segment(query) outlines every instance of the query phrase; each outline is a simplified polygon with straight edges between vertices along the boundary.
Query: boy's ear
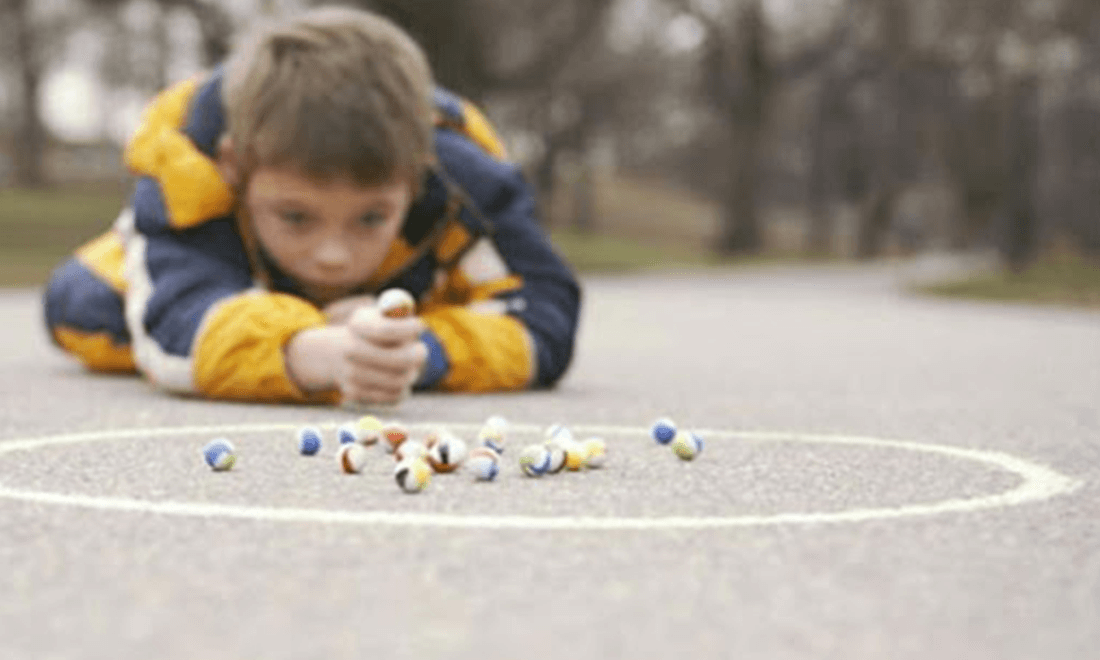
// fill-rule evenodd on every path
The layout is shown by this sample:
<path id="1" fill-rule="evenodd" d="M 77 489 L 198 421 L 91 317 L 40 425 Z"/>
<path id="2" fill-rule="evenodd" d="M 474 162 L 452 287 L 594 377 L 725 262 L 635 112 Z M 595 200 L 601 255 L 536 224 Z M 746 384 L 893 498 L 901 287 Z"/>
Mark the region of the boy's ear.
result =
<path id="1" fill-rule="evenodd" d="M 224 181 L 232 188 L 236 188 L 240 182 L 241 178 L 241 174 L 240 165 L 238 161 L 232 138 L 227 135 L 223 135 L 219 140 L 216 151 L 216 166 Z"/>

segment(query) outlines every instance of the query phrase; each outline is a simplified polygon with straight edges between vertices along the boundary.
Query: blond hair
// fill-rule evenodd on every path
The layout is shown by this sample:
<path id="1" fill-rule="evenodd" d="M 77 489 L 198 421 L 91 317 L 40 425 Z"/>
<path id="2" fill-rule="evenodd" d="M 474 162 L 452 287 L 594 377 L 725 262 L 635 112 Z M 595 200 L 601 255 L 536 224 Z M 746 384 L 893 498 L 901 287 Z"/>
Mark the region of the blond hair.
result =
<path id="1" fill-rule="evenodd" d="M 222 92 L 227 114 L 227 129 L 239 161 L 247 172 L 257 166 L 294 167 L 309 176 L 322 179 L 347 178 L 361 185 L 380 185 L 402 178 L 417 186 L 433 152 L 433 82 L 426 56 L 413 39 L 397 25 L 376 14 L 346 7 L 331 6 L 314 9 L 294 17 L 258 28 L 236 49 L 226 65 Z"/>

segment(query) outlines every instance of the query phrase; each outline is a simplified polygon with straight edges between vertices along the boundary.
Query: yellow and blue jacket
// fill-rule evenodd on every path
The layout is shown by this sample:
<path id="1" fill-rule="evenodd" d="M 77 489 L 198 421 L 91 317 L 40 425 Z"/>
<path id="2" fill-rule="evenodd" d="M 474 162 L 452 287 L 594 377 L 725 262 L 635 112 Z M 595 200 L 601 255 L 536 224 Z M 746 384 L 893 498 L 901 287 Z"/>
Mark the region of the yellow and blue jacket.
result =
<path id="1" fill-rule="evenodd" d="M 266 401 L 337 401 L 336 391 L 309 398 L 288 378 L 283 346 L 298 331 L 327 323 L 324 314 L 262 252 L 249 254 L 236 219 L 234 191 L 220 177 L 213 162 L 217 142 L 225 128 L 220 69 L 178 84 L 154 99 L 124 153 L 127 166 L 138 176 L 131 201 L 110 231 L 90 242 L 55 270 L 45 291 L 45 321 L 54 341 L 94 370 L 138 371 L 164 389 L 214 398 Z M 506 161 L 501 143 L 483 115 L 466 101 L 440 88 L 436 94 L 437 115 L 435 142 L 437 159 L 382 265 L 359 293 L 400 286 L 418 299 L 418 312 L 428 329 L 422 338 L 429 348 L 428 364 L 416 388 L 474 392 L 547 387 L 559 380 L 571 362 L 580 306 L 579 284 L 537 223 L 533 194 L 516 166 Z"/>

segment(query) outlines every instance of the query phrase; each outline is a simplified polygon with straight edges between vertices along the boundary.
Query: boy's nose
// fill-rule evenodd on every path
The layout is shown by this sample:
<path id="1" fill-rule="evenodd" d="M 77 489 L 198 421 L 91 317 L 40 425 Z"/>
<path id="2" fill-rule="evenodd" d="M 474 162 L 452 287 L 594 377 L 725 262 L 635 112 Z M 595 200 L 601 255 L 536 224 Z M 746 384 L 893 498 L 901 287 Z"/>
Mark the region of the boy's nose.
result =
<path id="1" fill-rule="evenodd" d="M 337 238 L 323 240 L 315 250 L 314 257 L 318 264 L 330 268 L 343 267 L 347 265 L 351 262 L 351 251 L 344 241 Z"/>

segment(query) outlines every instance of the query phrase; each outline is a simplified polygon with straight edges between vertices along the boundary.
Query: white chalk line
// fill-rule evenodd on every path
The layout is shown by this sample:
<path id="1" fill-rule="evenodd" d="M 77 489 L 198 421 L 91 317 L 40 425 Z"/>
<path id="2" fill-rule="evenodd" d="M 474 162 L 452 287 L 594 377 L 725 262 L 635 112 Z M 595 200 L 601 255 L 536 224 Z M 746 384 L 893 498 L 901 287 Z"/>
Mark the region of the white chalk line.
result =
<path id="1" fill-rule="evenodd" d="M 818 444 L 850 445 L 936 454 L 979 463 L 1018 475 L 1022 483 L 1007 491 L 988 495 L 890 507 L 861 508 L 829 512 L 794 512 L 764 515 L 634 517 L 486 515 L 462 515 L 376 511 L 355 511 L 148 500 L 24 490 L 0 486 L 0 498 L 43 504 L 147 514 L 289 522 L 506 530 L 631 530 L 698 529 L 848 523 L 973 512 L 1042 501 L 1074 492 L 1083 483 L 1039 464 L 1003 452 L 871 437 L 778 432 L 696 429 L 708 439 L 739 439 Z M 60 445 L 134 438 L 245 433 L 298 429 L 301 423 L 256 423 L 250 424 L 148 428 L 74 433 L 0 442 L 0 455 Z M 648 436 L 649 429 L 606 425 L 573 425 L 569 428 L 583 434 Z M 436 422 L 409 424 L 411 430 L 442 425 L 456 430 L 477 431 L 479 424 Z M 544 427 L 512 423 L 511 428 L 520 433 L 539 433 Z M 331 429 L 336 423 L 315 425 Z"/>

